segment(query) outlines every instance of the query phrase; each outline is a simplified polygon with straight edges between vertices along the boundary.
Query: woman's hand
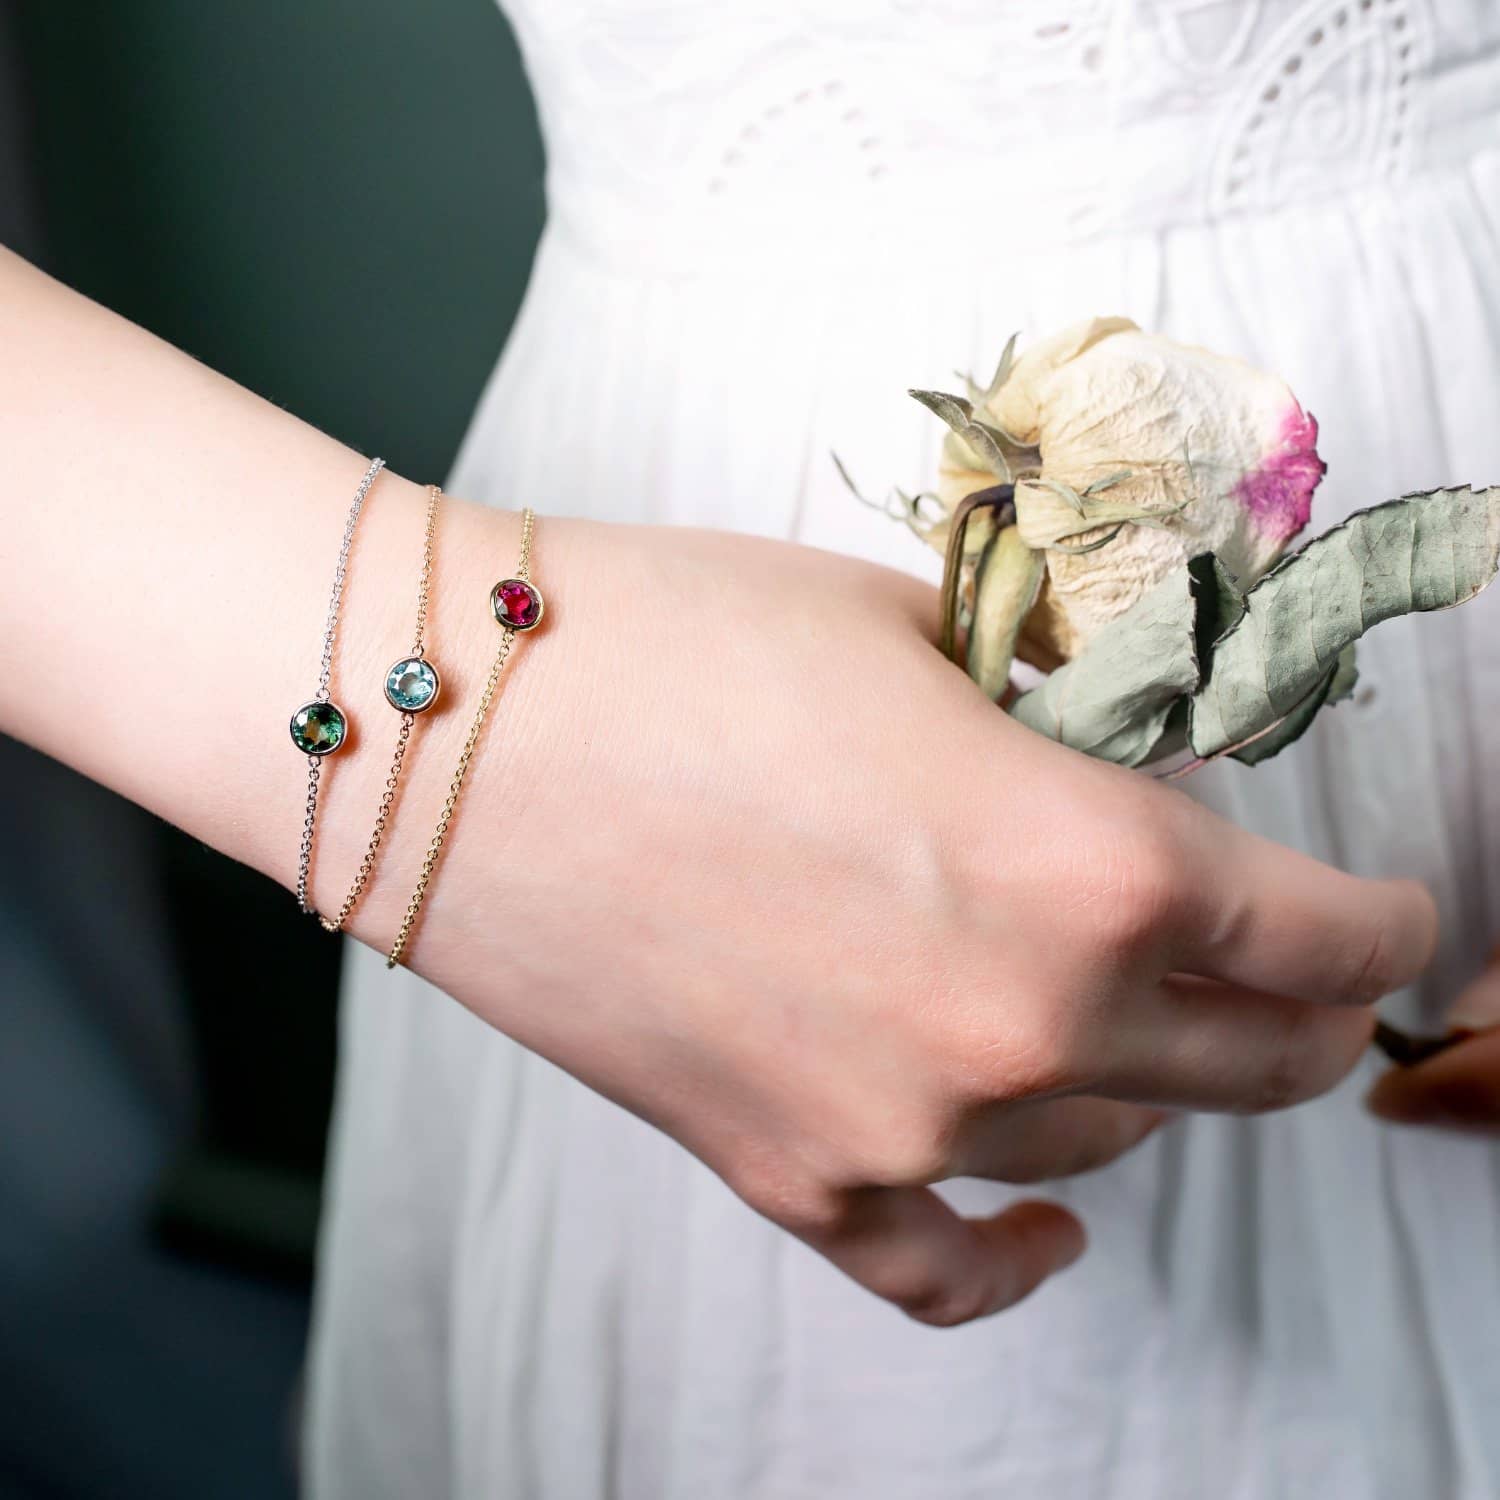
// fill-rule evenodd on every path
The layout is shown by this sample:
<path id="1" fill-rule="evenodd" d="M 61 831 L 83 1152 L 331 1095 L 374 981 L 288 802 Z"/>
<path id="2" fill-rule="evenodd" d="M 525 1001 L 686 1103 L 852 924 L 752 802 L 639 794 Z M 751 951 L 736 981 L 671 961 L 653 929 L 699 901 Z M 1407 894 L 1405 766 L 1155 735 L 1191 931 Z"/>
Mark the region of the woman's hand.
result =
<path id="1" fill-rule="evenodd" d="M 1009 721 L 932 648 L 933 591 L 905 576 L 819 552 L 734 536 L 541 520 L 535 574 L 548 597 L 548 627 L 526 641 L 481 752 L 411 955 L 416 965 L 498 1027 L 679 1139 L 757 1208 L 921 1321 L 952 1325 L 1006 1307 L 1082 1251 L 1082 1227 L 1061 1207 L 1029 1202 L 982 1221 L 962 1220 L 929 1188 L 955 1175 L 1026 1183 L 1097 1166 L 1131 1147 L 1171 1109 L 1267 1111 L 1318 1095 L 1344 1076 L 1371 1036 L 1369 1002 L 1417 973 L 1433 946 L 1434 912 L 1420 888 L 1359 881 L 1232 828 L 1170 788 L 1064 750 Z M 478 597 L 514 551 L 515 518 L 460 512 L 474 539 L 449 548 L 497 559 L 459 589 Z M 408 845 L 390 850 L 387 871 L 412 866 L 437 789 L 403 798 Z M 394 909 L 373 902 L 372 938 L 387 939 Z M 487 659 L 483 637 L 464 649 L 476 668 Z"/>
<path id="2" fill-rule="evenodd" d="M 540 495 L 534 575 L 549 600 L 546 626 L 519 644 L 477 753 L 407 959 L 483 1017 L 678 1139 L 761 1211 L 920 1320 L 952 1325 L 1008 1306 L 1081 1251 L 1082 1227 L 1062 1208 L 1032 1203 L 966 1222 L 929 1189 L 954 1175 L 1030 1182 L 1108 1162 L 1174 1109 L 1267 1110 L 1313 1097 L 1342 1078 L 1371 1035 L 1370 1001 L 1418 972 L 1433 946 L 1434 910 L 1419 888 L 1356 880 L 1241 832 L 1146 777 L 1084 759 L 1015 725 L 933 650 L 933 591 L 894 573 L 799 547 L 705 533 L 554 520 L 571 497 Z M 0 252 L 0 452 L 0 628 L 17 668 L 0 675 L 0 725 L 284 883 L 294 884 L 307 768 L 286 741 L 287 715 L 311 688 L 337 538 L 365 459 Z M 321 909 L 335 910 L 368 840 L 396 728 L 379 683 L 409 643 L 425 501 L 420 488 L 387 473 L 371 493 L 350 560 L 332 687 L 355 727 L 324 779 L 311 891 Z M 384 951 L 396 931 L 498 639 L 486 594 L 515 567 L 518 518 L 454 501 L 441 514 L 427 639 L 445 694 L 414 738 L 376 873 L 352 922 L 354 934 Z M 272 953 L 264 982 L 298 984 Z"/>
<path id="3" fill-rule="evenodd" d="M 1380 1078 L 1369 1096 L 1369 1105 L 1378 1116 L 1398 1124 L 1441 1126 L 1478 1134 L 1500 1136 L 1500 951 L 1497 947 L 1487 968 L 1464 990 L 1448 1014 L 1449 1027 L 1472 1034 L 1417 1066 L 1393 1068 Z"/>

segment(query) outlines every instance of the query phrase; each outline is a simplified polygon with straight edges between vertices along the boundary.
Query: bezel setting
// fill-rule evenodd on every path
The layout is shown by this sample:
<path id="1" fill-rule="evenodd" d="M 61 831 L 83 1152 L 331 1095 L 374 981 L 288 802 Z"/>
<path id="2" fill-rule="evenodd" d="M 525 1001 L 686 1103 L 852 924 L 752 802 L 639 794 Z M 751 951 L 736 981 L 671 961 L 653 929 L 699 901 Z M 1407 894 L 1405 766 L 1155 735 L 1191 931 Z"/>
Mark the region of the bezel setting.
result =
<path id="1" fill-rule="evenodd" d="M 300 705 L 289 720 L 289 731 L 293 744 L 300 754 L 321 758 L 334 753 L 346 743 L 349 736 L 349 718 L 341 707 L 327 699 L 315 699 Z M 304 720 L 313 711 L 330 714 L 338 724 L 338 736 L 333 744 L 317 746 L 305 742 L 299 720 Z"/>
<path id="2" fill-rule="evenodd" d="M 534 629 L 541 623 L 545 610 L 545 602 L 540 591 L 527 580 L 512 577 L 503 579 L 496 583 L 490 591 L 491 606 L 497 622 L 503 628 L 520 633 Z M 535 611 L 532 617 L 523 623 L 510 619 L 509 612 L 502 599 L 502 591 L 522 590 L 529 596 Z"/>
<path id="3" fill-rule="evenodd" d="M 436 668 L 423 656 L 412 655 L 404 657 L 393 663 L 385 675 L 384 688 L 387 701 L 401 713 L 424 713 L 433 707 L 441 694 L 441 678 Z M 431 691 L 423 702 L 416 704 L 401 701 L 396 684 L 399 677 L 411 672 L 431 681 Z"/>

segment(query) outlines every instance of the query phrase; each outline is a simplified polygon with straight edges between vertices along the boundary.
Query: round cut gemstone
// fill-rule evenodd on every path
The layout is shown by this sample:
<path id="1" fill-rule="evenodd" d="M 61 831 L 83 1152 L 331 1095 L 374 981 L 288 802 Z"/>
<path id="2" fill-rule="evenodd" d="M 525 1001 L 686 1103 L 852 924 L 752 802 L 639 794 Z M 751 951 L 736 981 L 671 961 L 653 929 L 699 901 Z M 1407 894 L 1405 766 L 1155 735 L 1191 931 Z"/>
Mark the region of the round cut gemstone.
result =
<path id="1" fill-rule="evenodd" d="M 512 577 L 497 583 L 492 590 L 492 605 L 497 622 L 507 629 L 522 631 L 531 629 L 541 620 L 544 606 L 540 592 L 529 583 Z"/>
<path id="2" fill-rule="evenodd" d="M 338 749 L 347 735 L 347 722 L 343 711 L 331 702 L 315 700 L 300 707 L 290 719 L 290 732 L 293 743 L 300 752 L 307 755 L 326 755 Z"/>
<path id="3" fill-rule="evenodd" d="M 436 699 L 440 685 L 438 675 L 433 667 L 422 658 L 413 657 L 400 660 L 389 669 L 385 683 L 385 692 L 389 702 L 401 712 L 417 713 L 429 708 Z"/>

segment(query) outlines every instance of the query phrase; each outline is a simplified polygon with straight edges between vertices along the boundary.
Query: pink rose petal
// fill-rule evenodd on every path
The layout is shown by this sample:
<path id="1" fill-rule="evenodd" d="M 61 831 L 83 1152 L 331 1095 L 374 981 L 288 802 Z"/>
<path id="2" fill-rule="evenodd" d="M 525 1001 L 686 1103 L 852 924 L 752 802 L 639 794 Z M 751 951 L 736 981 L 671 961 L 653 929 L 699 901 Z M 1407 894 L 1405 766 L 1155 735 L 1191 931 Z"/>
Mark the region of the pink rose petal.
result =
<path id="1" fill-rule="evenodd" d="M 1294 403 L 1284 416 L 1277 442 L 1258 467 L 1244 476 L 1236 487 L 1235 496 L 1255 520 L 1260 532 L 1278 545 L 1284 544 L 1309 522 L 1313 494 L 1327 469 L 1317 452 L 1318 426 L 1315 418 Z"/>

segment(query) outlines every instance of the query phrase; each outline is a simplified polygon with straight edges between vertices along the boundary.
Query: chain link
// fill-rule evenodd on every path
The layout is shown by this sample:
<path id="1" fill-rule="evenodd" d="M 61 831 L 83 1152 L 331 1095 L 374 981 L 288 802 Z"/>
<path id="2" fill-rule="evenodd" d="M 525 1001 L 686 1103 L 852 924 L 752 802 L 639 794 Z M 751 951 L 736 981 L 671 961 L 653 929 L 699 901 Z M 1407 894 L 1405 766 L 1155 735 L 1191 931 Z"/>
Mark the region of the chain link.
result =
<path id="1" fill-rule="evenodd" d="M 430 578 L 433 564 L 436 517 L 441 491 L 437 485 L 429 485 L 428 490 L 428 500 L 422 569 L 420 579 L 413 651 L 411 655 L 416 658 L 423 658 Z"/>
<path id="2" fill-rule="evenodd" d="M 309 776 L 304 825 L 299 855 L 299 868 L 297 888 L 297 898 L 300 910 L 305 914 L 311 913 L 312 909 L 308 902 L 308 878 L 321 765 L 320 757 L 308 756 Z"/>
<path id="3" fill-rule="evenodd" d="M 349 510 L 338 556 L 323 639 L 317 701 L 328 702 L 335 639 L 349 554 L 357 522 L 365 500 L 376 477 L 384 466 L 384 460 L 378 457 L 373 460 L 358 487 Z"/>
<path id="4" fill-rule="evenodd" d="M 336 918 L 331 921 L 319 915 L 319 921 L 325 931 L 333 933 L 340 931 L 351 915 L 373 870 L 397 788 L 406 751 L 415 719 L 415 713 L 403 712 L 396 745 L 371 836 L 355 877 Z M 427 500 L 423 560 L 419 586 L 413 657 L 422 658 L 429 589 L 433 561 L 436 520 L 441 491 L 436 484 L 427 487 Z"/>
<path id="5" fill-rule="evenodd" d="M 341 542 L 323 636 L 318 687 L 313 702 L 329 703 L 334 645 L 349 554 L 356 525 L 366 498 L 376 478 L 384 466 L 384 460 L 378 457 L 372 460 L 357 489 L 350 506 Z M 297 885 L 297 899 L 300 911 L 310 915 L 314 910 L 307 899 L 322 757 L 310 756 L 308 786 L 304 827 L 299 850 Z"/>
<path id="6" fill-rule="evenodd" d="M 399 963 L 422 905 L 435 868 L 473 755 L 501 675 L 518 632 L 506 627 L 489 674 L 453 776 L 445 802 L 424 859 L 418 879 L 387 960 L 387 968 L 393 968 Z M 535 520 L 534 512 L 528 507 L 524 511 L 519 565 L 515 576 L 529 583 L 532 540 Z"/>
<path id="7" fill-rule="evenodd" d="M 531 553 L 535 519 L 534 512 L 528 506 L 523 513 L 523 524 L 519 563 L 515 576 L 524 582 L 530 583 Z"/>
<path id="8" fill-rule="evenodd" d="M 401 725 L 390 769 L 379 805 L 372 835 L 354 880 L 336 918 L 331 920 L 319 915 L 319 921 L 326 932 L 335 933 L 341 930 L 356 905 L 372 871 L 398 785 L 401 769 L 415 716 L 408 712 L 401 715 Z"/>

